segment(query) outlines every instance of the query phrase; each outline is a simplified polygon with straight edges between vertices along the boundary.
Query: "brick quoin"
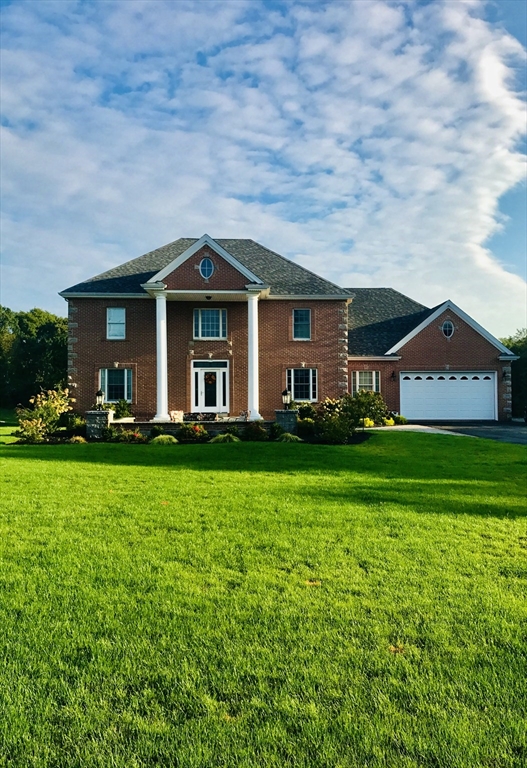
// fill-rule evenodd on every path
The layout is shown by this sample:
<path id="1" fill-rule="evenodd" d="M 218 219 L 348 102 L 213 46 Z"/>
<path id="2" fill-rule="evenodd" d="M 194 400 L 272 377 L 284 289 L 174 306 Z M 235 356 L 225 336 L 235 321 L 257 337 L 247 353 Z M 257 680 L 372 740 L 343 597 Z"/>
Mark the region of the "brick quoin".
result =
<path id="1" fill-rule="evenodd" d="M 152 419 L 156 412 L 156 313 L 155 300 L 148 297 L 143 299 L 69 298 L 69 321 L 79 326 L 71 328 L 69 351 L 69 375 L 76 384 L 76 411 L 83 412 L 93 407 L 99 384 L 99 369 L 104 368 L 131 368 L 133 372 L 132 409 L 137 419 Z M 281 394 L 286 385 L 286 368 L 318 368 L 318 398 L 341 396 L 347 390 L 346 341 L 343 324 L 347 311 L 346 300 L 280 300 L 262 299 L 259 303 L 259 356 L 260 412 L 265 419 L 274 419 L 274 410 L 282 407 Z M 192 411 L 191 394 L 191 360 L 228 360 L 230 380 L 230 413 L 236 415 L 247 408 L 248 330 L 248 302 L 192 302 L 167 300 L 168 395 L 169 410 Z M 195 308 L 227 308 L 227 340 L 202 341 L 193 339 L 193 312 Z M 126 340 L 106 340 L 106 309 L 110 307 L 124 307 L 126 311 Z M 292 312 L 294 308 L 310 308 L 312 315 L 312 341 L 294 341 L 292 337 Z M 196 279 L 196 270 L 192 268 L 191 275 Z"/>
<path id="2" fill-rule="evenodd" d="M 496 371 L 498 388 L 498 420 L 510 419 L 510 380 L 503 376 L 504 370 L 510 366 L 510 362 L 499 360 L 500 351 L 451 310 L 447 310 L 433 321 L 396 353 L 401 360 L 369 361 L 349 360 L 350 386 L 351 391 L 351 376 L 354 371 L 381 371 L 381 392 L 389 409 L 399 413 L 400 407 L 400 396 L 399 375 L 400 371 Z M 449 340 L 442 334 L 441 325 L 446 320 L 451 320 L 456 328 L 453 335 Z M 395 372 L 395 380 L 391 377 Z"/>

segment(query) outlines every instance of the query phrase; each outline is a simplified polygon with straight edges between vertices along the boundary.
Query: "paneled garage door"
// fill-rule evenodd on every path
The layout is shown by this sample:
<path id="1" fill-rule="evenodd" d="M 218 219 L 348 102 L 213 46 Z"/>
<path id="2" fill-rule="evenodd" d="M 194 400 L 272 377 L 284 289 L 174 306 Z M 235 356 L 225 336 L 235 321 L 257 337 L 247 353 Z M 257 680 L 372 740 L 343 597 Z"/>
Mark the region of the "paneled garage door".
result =
<path id="1" fill-rule="evenodd" d="M 400 412 L 407 418 L 413 420 L 439 420 L 443 421 L 456 420 L 496 420 L 496 395 L 495 372 L 402 372 L 400 376 Z"/>

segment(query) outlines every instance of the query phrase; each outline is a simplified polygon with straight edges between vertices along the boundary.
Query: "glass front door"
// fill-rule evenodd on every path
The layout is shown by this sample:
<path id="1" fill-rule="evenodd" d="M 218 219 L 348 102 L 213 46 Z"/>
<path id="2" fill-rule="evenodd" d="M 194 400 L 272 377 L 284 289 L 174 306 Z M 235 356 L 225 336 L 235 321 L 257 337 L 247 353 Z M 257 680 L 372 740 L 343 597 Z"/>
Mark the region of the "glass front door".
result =
<path id="1" fill-rule="evenodd" d="M 228 387 L 228 361 L 192 361 L 192 400 L 194 412 L 209 412 L 213 413 L 228 412 L 229 408 Z"/>

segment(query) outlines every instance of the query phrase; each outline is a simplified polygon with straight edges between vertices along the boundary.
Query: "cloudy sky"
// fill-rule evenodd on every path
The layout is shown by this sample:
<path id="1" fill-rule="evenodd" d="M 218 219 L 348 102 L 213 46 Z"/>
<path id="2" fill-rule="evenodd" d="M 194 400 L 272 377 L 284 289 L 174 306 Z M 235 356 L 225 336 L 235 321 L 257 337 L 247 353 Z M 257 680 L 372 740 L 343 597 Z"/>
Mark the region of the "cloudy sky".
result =
<path id="1" fill-rule="evenodd" d="M 264 0 L 2 0 L 1 303 L 17 310 L 38 306 L 65 315 L 59 290 L 182 236 L 249 237 L 344 286 L 391 286 L 430 306 L 450 298 L 496 335 L 507 335 L 526 324 L 525 189 L 525 7 L 521 0 L 433 0 L 355 0 L 319 2 Z"/>

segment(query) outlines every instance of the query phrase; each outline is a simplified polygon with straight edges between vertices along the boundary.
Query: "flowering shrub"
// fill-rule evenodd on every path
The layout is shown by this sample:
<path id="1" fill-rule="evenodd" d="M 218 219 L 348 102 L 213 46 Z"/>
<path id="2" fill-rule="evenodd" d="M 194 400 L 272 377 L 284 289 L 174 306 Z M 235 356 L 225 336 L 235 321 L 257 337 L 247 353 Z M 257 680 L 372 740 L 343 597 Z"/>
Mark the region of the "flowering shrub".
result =
<path id="1" fill-rule="evenodd" d="M 38 394 L 30 399 L 31 408 L 18 407 L 16 410 L 19 421 L 19 430 L 14 434 L 26 442 L 41 442 L 46 440 L 56 429 L 62 414 L 72 410 L 71 404 L 75 400 L 69 397 L 69 390 L 59 388 L 55 390 L 49 390 Z"/>
<path id="2" fill-rule="evenodd" d="M 359 422 L 360 426 L 364 427 L 365 428 L 370 428 L 375 426 L 375 422 L 371 419 L 367 417 L 360 419 Z"/>
<path id="3" fill-rule="evenodd" d="M 385 418 L 383 422 L 384 424 L 384 426 L 394 426 L 395 424 L 395 422 L 393 418 Z"/>
<path id="4" fill-rule="evenodd" d="M 178 431 L 177 436 L 179 442 L 186 443 L 196 443 L 205 442 L 210 438 L 206 428 L 199 424 L 187 423 L 182 423 Z"/>

